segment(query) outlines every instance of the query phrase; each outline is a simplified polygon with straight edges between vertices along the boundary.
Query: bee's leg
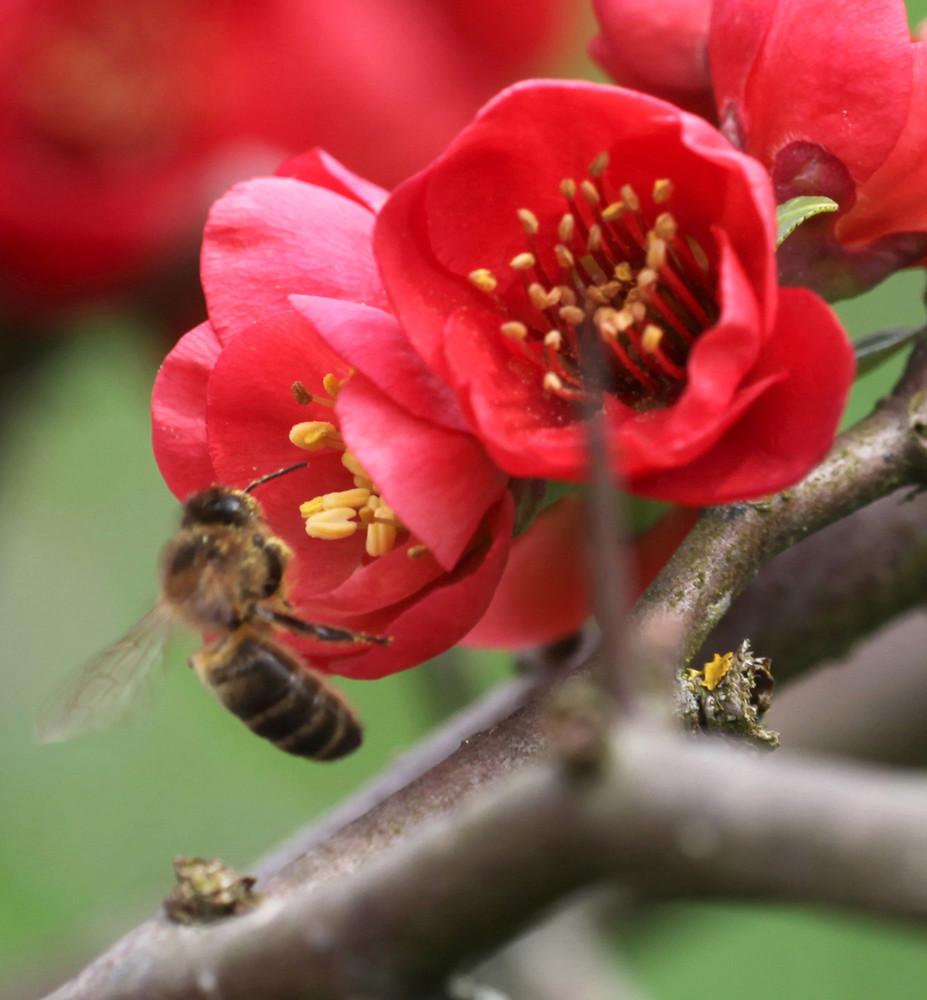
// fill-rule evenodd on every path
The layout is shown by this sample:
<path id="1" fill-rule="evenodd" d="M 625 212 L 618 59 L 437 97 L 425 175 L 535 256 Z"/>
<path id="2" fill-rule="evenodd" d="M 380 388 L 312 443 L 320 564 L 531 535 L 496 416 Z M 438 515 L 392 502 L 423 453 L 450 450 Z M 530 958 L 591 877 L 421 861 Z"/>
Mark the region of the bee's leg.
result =
<path id="1" fill-rule="evenodd" d="M 291 632 L 328 642 L 341 643 L 358 643 L 386 645 L 392 641 L 391 637 L 373 636 L 337 627 L 307 622 L 294 616 L 255 604 L 252 609 L 255 617 L 262 618 Z"/>

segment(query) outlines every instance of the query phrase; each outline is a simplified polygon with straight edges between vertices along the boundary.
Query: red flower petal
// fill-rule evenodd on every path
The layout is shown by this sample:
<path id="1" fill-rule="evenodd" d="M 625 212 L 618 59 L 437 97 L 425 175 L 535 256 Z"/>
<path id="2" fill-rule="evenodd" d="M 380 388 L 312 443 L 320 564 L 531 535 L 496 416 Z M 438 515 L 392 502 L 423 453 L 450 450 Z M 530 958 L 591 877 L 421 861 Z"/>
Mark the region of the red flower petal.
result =
<path id="1" fill-rule="evenodd" d="M 204 323 L 187 333 L 167 356 L 157 375 L 152 396 L 152 442 L 156 461 L 169 489 L 181 500 L 210 484 L 215 478 L 209 454 L 205 416 L 207 389 L 217 359 L 221 351 L 221 345 L 209 323 Z"/>
<path id="2" fill-rule="evenodd" d="M 289 177 L 260 178 L 237 185 L 213 206 L 205 231 L 202 258 L 202 279 L 211 322 L 222 341 L 261 318 L 289 310 L 287 296 L 298 293 L 345 299 L 385 309 L 386 301 L 371 251 L 372 213 L 353 200 Z"/>
<path id="3" fill-rule="evenodd" d="M 335 193 L 354 200 L 374 214 L 378 211 L 388 196 L 388 191 L 368 181 L 344 167 L 340 162 L 321 149 L 317 148 L 286 160 L 275 172 L 276 176 L 292 177 L 301 181 L 331 190 Z"/>

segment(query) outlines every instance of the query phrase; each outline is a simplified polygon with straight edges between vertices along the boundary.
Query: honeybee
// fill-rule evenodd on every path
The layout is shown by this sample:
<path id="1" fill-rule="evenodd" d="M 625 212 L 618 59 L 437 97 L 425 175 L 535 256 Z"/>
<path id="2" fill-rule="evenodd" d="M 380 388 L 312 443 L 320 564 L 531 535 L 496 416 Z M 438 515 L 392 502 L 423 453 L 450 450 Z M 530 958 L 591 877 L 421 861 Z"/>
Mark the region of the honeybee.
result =
<path id="1" fill-rule="evenodd" d="M 43 742 L 57 742 L 114 724 L 130 711 L 158 665 L 175 622 L 214 637 L 190 658 L 190 664 L 208 690 L 252 730 L 288 753 L 317 760 L 335 760 L 359 747 L 363 730 L 354 711 L 329 682 L 276 639 L 277 628 L 332 643 L 387 644 L 391 639 L 303 621 L 293 615 L 286 599 L 286 570 L 293 553 L 271 530 L 251 492 L 256 486 L 307 464 L 303 463 L 258 479 L 243 490 L 214 485 L 191 496 L 184 504 L 180 528 L 163 553 L 160 576 L 161 599 L 152 611 L 112 645 L 65 680 L 40 721 L 37 736 Z"/>

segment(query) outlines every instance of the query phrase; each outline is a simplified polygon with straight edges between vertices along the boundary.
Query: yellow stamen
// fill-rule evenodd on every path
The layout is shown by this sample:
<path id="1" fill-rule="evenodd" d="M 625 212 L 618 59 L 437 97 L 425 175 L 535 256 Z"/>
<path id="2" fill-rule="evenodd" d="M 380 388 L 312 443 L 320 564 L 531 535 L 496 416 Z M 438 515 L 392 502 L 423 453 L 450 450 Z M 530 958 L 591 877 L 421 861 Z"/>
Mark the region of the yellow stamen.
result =
<path id="1" fill-rule="evenodd" d="M 498 281 L 489 269 L 482 268 L 473 271 L 468 275 L 468 279 L 478 290 L 488 293 L 492 293 L 498 287 Z"/>
<path id="2" fill-rule="evenodd" d="M 653 193 L 653 201 L 658 204 L 667 202 L 673 194 L 673 183 L 668 179 L 659 179 L 654 182 Z"/>
<path id="3" fill-rule="evenodd" d="M 535 214 L 530 209 L 522 208 L 517 210 L 518 217 L 527 235 L 536 235 L 539 230 L 539 222 Z"/>
<path id="4" fill-rule="evenodd" d="M 526 325 L 518 321 L 510 321 L 500 325 L 500 330 L 503 335 L 514 340 L 523 341 L 527 338 L 528 333 L 528 329 Z"/>
<path id="5" fill-rule="evenodd" d="M 357 512 L 351 507 L 336 507 L 331 509 L 323 510 L 310 516 L 306 521 L 305 528 L 308 535 L 314 538 L 326 540 L 338 540 L 349 537 L 355 533 L 359 526 L 354 519 Z"/>
<path id="6" fill-rule="evenodd" d="M 529 252 L 522 252 L 510 261 L 510 266 L 517 271 L 526 271 L 532 269 L 536 263 L 536 258 Z"/>
<path id="7" fill-rule="evenodd" d="M 318 451 L 328 447 L 344 447 L 343 438 L 332 423 L 325 421 L 308 421 L 295 424 L 289 432 L 289 439 L 291 443 L 300 448 L 310 451 Z"/>
<path id="8" fill-rule="evenodd" d="M 575 197 L 576 191 L 576 186 L 575 181 L 571 178 L 565 178 L 560 183 L 560 190 L 562 194 L 568 201 L 572 201 Z"/>
<path id="9" fill-rule="evenodd" d="M 593 177 L 600 177 L 607 168 L 610 160 L 608 152 L 602 150 L 594 159 L 587 172 Z"/>

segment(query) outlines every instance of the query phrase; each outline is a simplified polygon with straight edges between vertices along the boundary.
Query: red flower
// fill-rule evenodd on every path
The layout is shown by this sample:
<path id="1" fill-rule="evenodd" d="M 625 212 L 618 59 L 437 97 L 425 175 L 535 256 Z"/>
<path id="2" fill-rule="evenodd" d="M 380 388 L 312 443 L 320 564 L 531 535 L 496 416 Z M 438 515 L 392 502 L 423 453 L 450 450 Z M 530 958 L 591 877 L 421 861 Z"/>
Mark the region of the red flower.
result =
<path id="1" fill-rule="evenodd" d="M 711 0 L 664 0 L 660 4 L 648 0 L 592 0 L 601 33 L 589 44 L 590 53 L 608 74 L 620 85 L 654 95 L 711 120 L 716 116 L 708 63 L 708 28 L 711 11 Z"/>
<path id="2" fill-rule="evenodd" d="M 834 299 L 864 291 L 895 270 L 917 262 L 927 254 L 927 68 L 924 43 L 911 40 L 903 0 L 715 0 L 710 39 L 712 77 L 723 132 L 739 147 L 764 163 L 772 175 L 778 202 L 800 195 L 824 195 L 838 202 L 841 211 L 811 219 L 786 240 L 780 251 L 782 281 L 803 285 Z"/>
<path id="3" fill-rule="evenodd" d="M 651 97 L 600 85 L 541 81 L 516 86 L 489 104 L 433 165 L 398 188 L 381 211 L 374 239 L 380 269 L 396 315 L 427 363 L 453 388 L 464 414 L 499 464 L 515 476 L 581 480 L 586 474 L 585 409 L 599 404 L 585 369 L 597 366 L 616 469 L 634 493 L 691 504 L 716 503 L 756 496 L 790 484 L 822 457 L 830 444 L 854 373 L 851 346 L 828 308 L 808 291 L 775 287 L 775 210 L 768 178 L 759 164 L 737 152 L 707 123 Z"/>
<path id="4" fill-rule="evenodd" d="M 370 247 L 375 208 L 386 193 L 352 175 L 323 154 L 313 152 L 285 165 L 280 176 L 240 183 L 214 206 L 205 232 L 202 273 L 210 320 L 185 336 L 167 358 L 156 382 L 153 404 L 155 454 L 168 485 L 180 499 L 214 481 L 242 486 L 260 476 L 308 457 L 310 466 L 277 479 L 255 492 L 271 524 L 296 553 L 296 581 L 290 599 L 305 619 L 393 637 L 389 647 L 350 647 L 293 639 L 318 667 L 352 677 L 373 678 L 412 666 L 448 648 L 473 627 L 489 604 L 508 557 L 513 529 L 514 491 L 466 425 L 451 394 L 414 352 L 386 304 Z M 585 608 L 578 608 L 563 628 L 568 632 L 585 618 Z"/>
<path id="5" fill-rule="evenodd" d="M 120 0 L 7 0 L 0 25 L 0 121 L 4 138 L 0 153 L 0 297 L 4 304 L 30 309 L 112 289 L 166 264 L 182 249 L 192 252 L 209 204 L 234 178 L 270 169 L 284 155 L 321 143 L 379 182 L 392 184 L 428 161 L 491 93 L 551 56 L 575 21 L 579 0 L 515 0 L 486 13 L 487 3 L 458 0 L 426 5 L 416 0 L 342 0 L 332 3 L 297 0 L 163 0 L 156 4 L 128 4 Z"/>

